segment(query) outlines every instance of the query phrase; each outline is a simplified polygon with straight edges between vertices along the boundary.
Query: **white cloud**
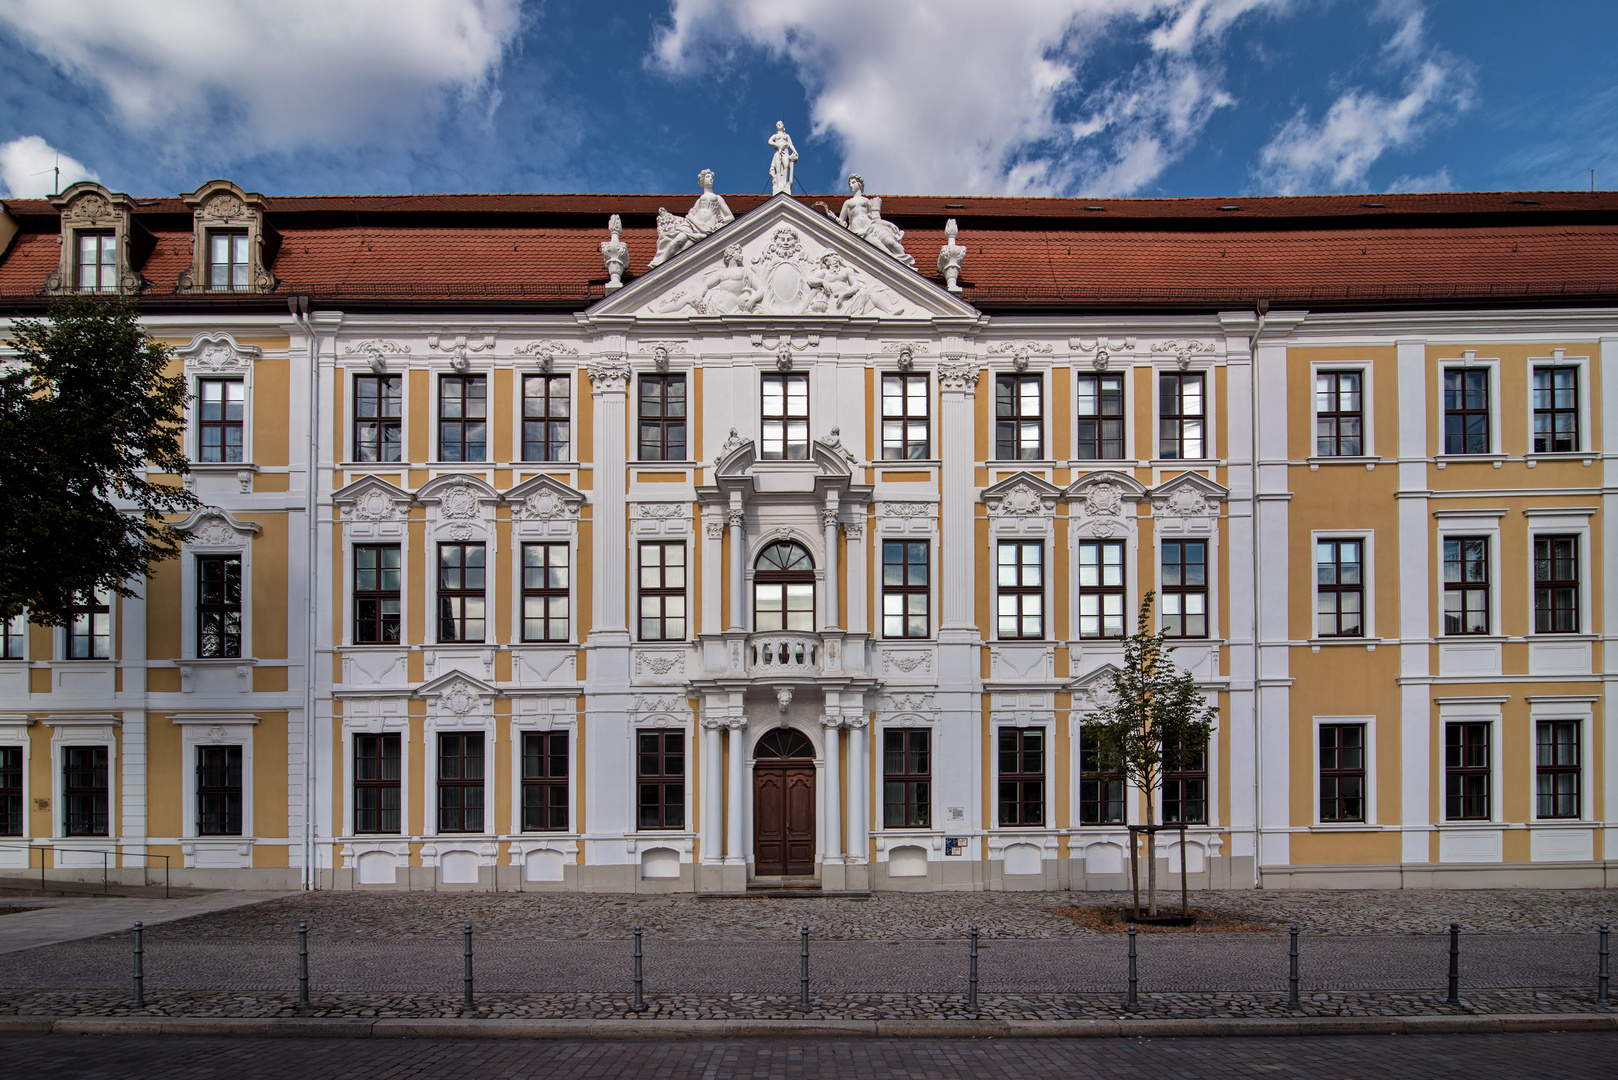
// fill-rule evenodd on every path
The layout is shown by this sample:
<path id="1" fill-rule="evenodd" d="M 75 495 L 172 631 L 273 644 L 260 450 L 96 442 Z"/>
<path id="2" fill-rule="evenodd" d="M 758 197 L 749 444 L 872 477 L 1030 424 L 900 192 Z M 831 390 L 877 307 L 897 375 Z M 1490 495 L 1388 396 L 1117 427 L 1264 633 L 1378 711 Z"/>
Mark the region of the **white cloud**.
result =
<path id="1" fill-rule="evenodd" d="M 62 154 L 39 136 L 30 135 L 20 137 L 0 145 L 0 191 L 13 198 L 42 198 L 61 190 L 80 180 L 99 180 L 97 174 L 69 155 Z M 60 181 L 57 187 L 56 171 L 60 168 Z"/>
<path id="2" fill-rule="evenodd" d="M 1356 87 L 1343 91 L 1317 123 L 1300 109 L 1260 151 L 1257 174 L 1265 190 L 1286 194 L 1367 188 L 1371 167 L 1388 151 L 1412 145 L 1431 129 L 1469 109 L 1473 103 L 1473 79 L 1469 67 L 1441 49 L 1426 46 L 1424 34 L 1425 10 L 1412 0 L 1384 0 L 1377 17 L 1397 19 L 1397 26 L 1382 51 L 1390 62 L 1406 69 L 1401 96 L 1389 96 Z"/>
<path id="3" fill-rule="evenodd" d="M 74 0 L 0 0 L 0 18 L 27 44 L 76 80 L 103 88 L 120 117 L 140 128 L 159 127 L 181 145 L 219 138 L 220 127 L 245 146 L 282 149 L 387 131 L 392 135 L 434 113 L 449 95 L 481 92 L 520 27 L 519 0 Z"/>
<path id="4" fill-rule="evenodd" d="M 1441 168 L 1435 172 L 1421 175 L 1404 175 L 1394 180 L 1386 186 L 1386 190 L 1391 193 L 1445 192 L 1456 190 L 1456 185 L 1446 166 Z"/>
<path id="5" fill-rule="evenodd" d="M 671 73 L 690 76 L 734 62 L 739 47 L 761 48 L 791 61 L 810 96 L 814 133 L 835 135 L 844 150 L 844 166 L 864 173 L 875 190 L 958 193 L 1134 192 L 1149 185 L 1192 144 L 1214 112 L 1232 101 L 1209 54 L 1238 18 L 1255 11 L 1284 11 L 1288 0 L 885 0 L 673 0 L 672 22 L 656 41 L 652 60 Z M 1146 52 L 1133 71 L 1096 86 L 1085 81 L 1092 47 L 1105 34 L 1125 35 Z M 1058 104 L 1077 104 L 1082 115 L 1077 121 L 1058 121 Z"/>

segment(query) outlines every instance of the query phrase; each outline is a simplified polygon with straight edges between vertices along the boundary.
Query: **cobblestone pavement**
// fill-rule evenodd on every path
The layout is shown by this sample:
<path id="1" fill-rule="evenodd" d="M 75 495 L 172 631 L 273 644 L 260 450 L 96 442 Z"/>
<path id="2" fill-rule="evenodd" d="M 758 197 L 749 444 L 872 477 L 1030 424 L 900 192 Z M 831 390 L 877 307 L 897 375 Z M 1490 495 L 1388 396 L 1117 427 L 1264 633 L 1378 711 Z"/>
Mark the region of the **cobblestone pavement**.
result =
<path id="1" fill-rule="evenodd" d="M 809 923 L 818 939 L 871 941 L 959 939 L 975 924 L 986 937 L 1044 939 L 1095 936 L 1099 933 L 1049 913 L 1055 907 L 1087 904 L 1116 906 L 1130 902 L 1124 893 L 873 893 L 868 900 L 839 898 L 702 899 L 691 895 L 640 896 L 566 893 L 396 893 L 322 891 L 168 924 L 153 936 L 277 937 L 302 919 L 331 939 L 436 939 L 470 921 L 481 938 L 533 940 L 609 940 L 626 938 L 633 924 L 644 925 L 647 935 L 676 940 L 779 940 L 795 936 L 800 925 Z M 1592 931 L 1602 921 L 1618 926 L 1618 890 L 1516 890 L 1214 891 L 1191 893 L 1192 905 L 1283 930 L 1292 923 L 1309 935 L 1440 934 L 1454 920 L 1468 933 L 1533 934 Z"/>
<path id="2" fill-rule="evenodd" d="M 1264 1075 L 1318 1080 L 1512 1075 L 1516 1078 L 1610 1078 L 1618 1036 L 1596 1033 L 1510 1035 L 1320 1036 L 1306 1039 L 890 1040 L 830 1041 L 768 1040 L 645 1042 L 577 1042 L 278 1039 L 271 1053 L 259 1042 L 200 1037 L 179 1038 L 20 1036 L 0 1037 L 0 1048 L 16 1075 L 42 1078 L 99 1076 L 249 1080 L 276 1078 L 365 1080 L 406 1075 L 574 1080 L 621 1076 L 806 1079 L 851 1076 L 880 1080 L 1017 1076 L 1027 1080 L 1159 1076 L 1219 1078 Z"/>

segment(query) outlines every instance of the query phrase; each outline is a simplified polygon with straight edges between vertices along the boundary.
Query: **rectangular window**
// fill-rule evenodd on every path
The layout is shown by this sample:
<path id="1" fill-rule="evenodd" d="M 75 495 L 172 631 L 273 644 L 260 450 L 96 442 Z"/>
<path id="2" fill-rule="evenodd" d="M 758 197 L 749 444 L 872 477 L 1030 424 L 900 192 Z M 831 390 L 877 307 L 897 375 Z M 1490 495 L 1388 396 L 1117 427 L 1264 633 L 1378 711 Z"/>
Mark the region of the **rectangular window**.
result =
<path id="1" fill-rule="evenodd" d="M 1366 785 L 1365 724 L 1324 724 L 1319 727 L 1320 817 L 1321 822 L 1364 822 Z"/>
<path id="2" fill-rule="evenodd" d="M 109 835 L 109 791 L 108 748 L 103 746 L 66 746 L 62 750 L 63 835 L 68 836 L 104 837 Z"/>
<path id="3" fill-rule="evenodd" d="M 808 458 L 809 435 L 808 374 L 765 374 L 762 378 L 762 420 L 761 457 L 768 460 L 775 459 L 803 460 Z"/>
<path id="4" fill-rule="evenodd" d="M 1487 368 L 1445 369 L 1444 376 L 1444 454 L 1487 454 L 1491 449 L 1490 426 L 1489 383 L 1490 373 Z"/>
<path id="5" fill-rule="evenodd" d="M 77 247 L 76 253 L 77 287 L 79 291 L 114 291 L 118 288 L 116 259 L 116 239 L 114 233 L 82 232 L 76 233 Z"/>
<path id="6" fill-rule="evenodd" d="M 1124 542 L 1087 540 L 1079 543 L 1079 637 L 1098 639 L 1120 638 L 1124 636 Z"/>
<path id="7" fill-rule="evenodd" d="M 926 541 L 884 540 L 883 545 L 883 636 L 890 638 L 927 638 L 930 632 L 929 607 L 930 574 L 929 559 L 929 545 Z"/>
<path id="8" fill-rule="evenodd" d="M 1462 538 L 1446 538 L 1443 543 L 1444 561 L 1444 635 L 1488 634 L 1490 629 L 1490 602 L 1488 572 L 1488 556 L 1489 540 L 1485 537 L 1466 537 Z"/>
<path id="9" fill-rule="evenodd" d="M 197 556 L 197 657 L 202 658 L 228 658 L 241 656 L 241 557 L 237 555 Z"/>
<path id="10" fill-rule="evenodd" d="M 888 828 L 925 828 L 930 826 L 931 791 L 930 778 L 930 750 L 931 732 L 926 729 L 889 729 L 884 732 L 883 761 L 883 825 Z"/>
<path id="11" fill-rule="evenodd" d="M 439 642 L 484 642 L 485 636 L 485 545 L 481 543 L 444 543 L 439 545 L 438 576 Z"/>
<path id="12" fill-rule="evenodd" d="M 353 549 L 354 567 L 354 640 L 355 644 L 397 644 L 400 639 L 401 577 L 401 553 L 399 545 L 355 545 Z"/>
<path id="13" fill-rule="evenodd" d="M 639 545 L 639 639 L 645 641 L 680 641 L 686 638 L 686 554 L 684 544 L 679 542 L 648 542 Z"/>
<path id="14" fill-rule="evenodd" d="M 1103 773 L 1100 767 L 1098 750 L 1094 745 L 1084 740 L 1081 733 L 1079 762 L 1080 772 L 1080 798 L 1079 815 L 1081 824 L 1092 825 L 1123 824 L 1125 820 L 1125 799 L 1123 778 L 1115 774 Z"/>
<path id="15" fill-rule="evenodd" d="M 569 547 L 565 542 L 522 545 L 523 571 L 523 640 L 528 642 L 565 641 L 569 640 Z"/>
<path id="16" fill-rule="evenodd" d="M 486 375 L 439 375 L 439 437 L 438 460 L 444 462 L 481 462 L 487 460 L 487 394 Z"/>
<path id="17" fill-rule="evenodd" d="M 929 382 L 926 374 L 882 374 L 882 457 L 886 460 L 921 460 L 930 457 Z"/>
<path id="18" fill-rule="evenodd" d="M 25 658 L 27 623 L 26 614 L 19 614 L 0 624 L 0 659 L 8 659 L 12 660 Z"/>
<path id="19" fill-rule="evenodd" d="M 1535 453 L 1576 452 L 1580 447 L 1578 416 L 1578 368 L 1569 366 L 1549 366 L 1533 368 L 1533 449 Z"/>
<path id="20" fill-rule="evenodd" d="M 570 375 L 541 375 L 523 376 L 523 407 L 522 460 L 556 462 L 568 460 L 571 434 L 570 417 Z"/>
<path id="21" fill-rule="evenodd" d="M 686 428 L 687 408 L 685 375 L 640 375 L 639 380 L 639 459 L 643 461 L 684 461 L 686 457 Z"/>
<path id="22" fill-rule="evenodd" d="M 397 375 L 357 375 L 355 379 L 354 428 L 354 460 L 360 462 L 398 462 L 402 460 L 401 416 L 402 412 L 402 377 Z"/>
<path id="23" fill-rule="evenodd" d="M 996 458 L 1002 460 L 1043 460 L 1043 443 L 1042 377 L 1038 375 L 998 375 L 996 379 Z"/>
<path id="24" fill-rule="evenodd" d="M 1206 744 L 1199 748 L 1189 749 L 1182 746 L 1175 748 L 1175 752 L 1165 755 L 1162 789 L 1163 820 L 1165 824 L 1208 824 L 1208 777 Z"/>
<path id="25" fill-rule="evenodd" d="M 997 549 L 997 636 L 1003 640 L 1025 639 L 1037 640 L 1044 638 L 1043 605 L 1043 544 L 1037 541 L 1001 541 Z"/>
<path id="26" fill-rule="evenodd" d="M 1445 732 L 1445 768 L 1446 772 L 1445 817 L 1449 821 L 1490 820 L 1490 724 L 1486 722 L 1458 722 L 1447 724 Z"/>
<path id="27" fill-rule="evenodd" d="M 438 832 L 483 832 L 484 786 L 484 734 L 472 734 L 440 734 L 438 760 Z"/>
<path id="28" fill-rule="evenodd" d="M 1159 374 L 1160 439 L 1159 457 L 1163 459 L 1200 459 L 1206 457 L 1206 411 L 1205 374 L 1198 372 L 1164 372 Z"/>
<path id="29" fill-rule="evenodd" d="M 81 592 L 75 595 L 66 636 L 67 644 L 67 659 L 110 659 L 110 606 L 107 595 L 97 592 L 86 594 Z"/>
<path id="30" fill-rule="evenodd" d="M 637 735 L 637 820 L 639 829 L 684 829 L 684 733 L 679 731 L 639 731 Z"/>
<path id="31" fill-rule="evenodd" d="M 1077 458 L 1088 460 L 1117 460 L 1124 457 L 1124 377 L 1122 373 L 1077 374 Z"/>
<path id="32" fill-rule="evenodd" d="M 1207 541 L 1164 541 L 1162 547 L 1162 610 L 1164 631 L 1169 637 L 1186 638 L 1206 638 L 1209 632 L 1208 616 Z"/>
<path id="33" fill-rule="evenodd" d="M 1364 454 L 1362 402 L 1361 392 L 1363 373 L 1359 371 L 1322 371 L 1316 373 L 1316 456 L 1358 456 Z"/>
<path id="34" fill-rule="evenodd" d="M 1536 724 L 1536 817 L 1543 819 L 1565 818 L 1576 819 L 1581 816 L 1580 785 L 1580 723 L 1576 721 L 1543 721 Z"/>
<path id="35" fill-rule="evenodd" d="M 1537 536 L 1534 540 L 1534 608 L 1536 633 L 1577 633 L 1580 627 L 1579 610 L 1579 581 L 1578 554 L 1579 540 L 1577 536 Z"/>
<path id="36" fill-rule="evenodd" d="M 23 832 L 23 748 L 19 746 L 0 746 L 0 836 L 21 836 Z"/>
<path id="37" fill-rule="evenodd" d="M 1363 542 L 1358 539 L 1319 539 L 1317 543 L 1317 579 L 1316 583 L 1317 635 L 1321 637 L 1359 637 L 1364 635 L 1363 611 L 1364 603 L 1363 558 Z"/>
<path id="38" fill-rule="evenodd" d="M 213 231 L 208 234 L 209 246 L 209 286 L 211 290 L 246 290 L 249 286 L 249 273 L 248 236 L 245 231 Z"/>
<path id="39" fill-rule="evenodd" d="M 354 829 L 357 834 L 397 834 L 401 832 L 401 735 L 391 734 L 357 734 L 353 737 L 354 753 Z"/>
<path id="40" fill-rule="evenodd" d="M 569 824 L 568 801 L 568 774 L 569 766 L 568 735 L 564 732 L 526 733 L 522 736 L 522 778 L 521 783 L 522 827 L 523 831 L 566 831 Z"/>
<path id="41" fill-rule="evenodd" d="M 997 823 L 1001 826 L 1039 826 L 1044 824 L 1044 730 L 1040 728 L 1023 729 L 1004 727 L 998 733 L 999 810 Z"/>
<path id="42" fill-rule="evenodd" d="M 199 412 L 199 461 L 206 463 L 234 463 L 243 461 L 244 405 L 244 383 L 238 379 L 199 379 L 198 384 Z"/>
<path id="43" fill-rule="evenodd" d="M 197 750 L 196 792 L 197 835 L 202 836 L 241 836 L 243 832 L 243 748 L 239 746 L 198 746 Z"/>

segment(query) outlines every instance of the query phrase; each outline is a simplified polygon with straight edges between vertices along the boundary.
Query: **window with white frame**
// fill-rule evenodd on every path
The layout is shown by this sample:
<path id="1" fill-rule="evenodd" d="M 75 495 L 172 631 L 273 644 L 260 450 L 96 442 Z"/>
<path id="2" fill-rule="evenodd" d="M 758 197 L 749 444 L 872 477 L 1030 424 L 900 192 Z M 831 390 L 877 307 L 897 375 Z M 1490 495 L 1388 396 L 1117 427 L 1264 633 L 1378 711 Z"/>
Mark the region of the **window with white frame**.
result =
<path id="1" fill-rule="evenodd" d="M 62 834 L 67 837 L 107 837 L 110 833 L 110 796 L 109 747 L 102 745 L 83 746 L 63 745 L 61 749 Z"/>
<path id="2" fill-rule="evenodd" d="M 0 836 L 22 836 L 24 831 L 24 796 L 23 791 L 24 769 L 24 747 L 20 745 L 0 745 Z"/>
<path id="3" fill-rule="evenodd" d="M 1358 370 L 1322 370 L 1316 372 L 1316 456 L 1358 456 L 1365 453 L 1362 385 L 1364 372 Z"/>
<path id="4" fill-rule="evenodd" d="M 1364 575 L 1364 541 L 1358 538 L 1316 538 L 1316 603 L 1317 619 L 1316 634 L 1320 637 L 1360 637 L 1364 635 L 1365 584 Z"/>
<path id="5" fill-rule="evenodd" d="M 198 658 L 239 658 L 242 654 L 242 559 L 240 555 L 197 555 L 196 560 L 196 621 Z"/>
<path id="6" fill-rule="evenodd" d="M 1492 787 L 1492 762 L 1491 757 L 1492 723 L 1485 721 L 1462 721 L 1445 723 L 1445 819 L 1449 821 L 1486 821 L 1491 819 Z"/>
<path id="7" fill-rule="evenodd" d="M 484 642 L 486 635 L 486 549 L 484 543 L 440 543 L 439 548 L 438 571 L 438 641 L 442 643 Z"/>
<path id="8" fill-rule="evenodd" d="M 641 542 L 639 546 L 639 598 L 638 638 L 642 641 L 683 641 L 686 636 L 686 548 L 684 542 Z"/>
<path id="9" fill-rule="evenodd" d="M 1318 728 L 1319 776 L 1319 820 L 1323 823 L 1362 823 L 1366 821 L 1367 775 L 1366 723 L 1322 723 Z"/>
<path id="10" fill-rule="evenodd" d="M 1579 400 L 1579 368 L 1574 365 L 1552 365 L 1534 365 L 1532 375 L 1533 453 L 1560 453 L 1575 452 L 1580 449 Z"/>
<path id="11" fill-rule="evenodd" d="M 522 548 L 522 596 L 523 624 L 522 639 L 526 642 L 564 642 L 569 640 L 570 573 L 569 564 L 570 549 L 568 543 L 523 543 Z"/>
<path id="12" fill-rule="evenodd" d="M 207 233 L 209 245 L 207 261 L 209 288 L 215 291 L 240 291 L 249 288 L 249 237 L 247 232 L 242 230 L 212 230 Z"/>
<path id="13" fill-rule="evenodd" d="M 1446 367 L 1443 372 L 1443 453 L 1447 455 L 1486 454 L 1492 452 L 1491 368 L 1487 366 Z"/>
<path id="14" fill-rule="evenodd" d="M 354 578 L 353 583 L 353 636 L 355 644 L 397 644 L 400 640 L 401 600 L 401 550 L 398 544 L 354 544 L 353 549 Z"/>
<path id="15" fill-rule="evenodd" d="M 1000 727 L 998 734 L 998 825 L 1003 826 L 1041 826 L 1045 824 L 1045 732 L 1043 728 Z"/>
<path id="16" fill-rule="evenodd" d="M 927 638 L 930 633 L 929 603 L 930 599 L 930 580 L 929 545 L 926 541 L 885 539 L 882 546 L 883 558 L 882 596 L 883 614 L 883 636 L 889 638 Z"/>
<path id="17" fill-rule="evenodd" d="M 1207 413 L 1206 372 L 1159 372 L 1159 459 L 1201 459 L 1207 457 Z"/>
<path id="18" fill-rule="evenodd" d="M 882 378 L 882 457 L 886 460 L 907 460 L 926 459 L 930 456 L 929 377 L 921 373 L 883 373 Z"/>
<path id="19" fill-rule="evenodd" d="M 1118 460 L 1125 456 L 1125 394 L 1123 373 L 1081 373 L 1076 375 L 1077 399 L 1076 416 L 1077 458 L 1083 460 Z"/>
<path id="20" fill-rule="evenodd" d="M 196 745 L 195 782 L 196 836 L 243 836 L 243 747 L 239 745 Z"/>
<path id="21" fill-rule="evenodd" d="M 521 799 L 523 831 L 566 831 L 569 826 L 569 733 L 562 732 L 524 732 L 521 737 Z"/>
<path id="22" fill-rule="evenodd" d="M 522 460 L 556 462 L 568 460 L 571 436 L 571 377 L 566 374 L 540 374 L 523 376 Z"/>
<path id="23" fill-rule="evenodd" d="M 1209 635 L 1208 604 L 1209 594 L 1208 561 L 1209 542 L 1200 540 L 1164 540 L 1161 553 L 1162 567 L 1162 625 L 1167 636 L 1177 638 L 1205 638 Z"/>
<path id="24" fill-rule="evenodd" d="M 995 459 L 1000 460 L 1039 460 L 1043 458 L 1043 413 L 1042 376 L 1037 374 L 996 375 L 995 388 Z"/>
<path id="25" fill-rule="evenodd" d="M 356 834 L 398 834 L 402 832 L 401 799 L 401 735 L 396 732 L 353 735 L 353 770 L 354 830 Z"/>
<path id="26" fill-rule="evenodd" d="M 484 733 L 438 733 L 438 832 L 482 832 L 484 825 Z"/>
<path id="27" fill-rule="evenodd" d="M 399 462 L 402 458 L 402 409 L 403 381 L 400 375 L 361 374 L 354 377 L 353 444 L 354 460 L 360 462 Z"/>
<path id="28" fill-rule="evenodd" d="M 239 463 L 244 460 L 245 386 L 243 379 L 229 378 L 202 378 L 197 381 L 198 462 L 207 463 Z"/>
<path id="29" fill-rule="evenodd" d="M 1579 539 L 1578 535 L 1536 535 L 1533 540 L 1534 606 L 1534 633 L 1539 634 L 1576 633 L 1580 631 L 1579 597 L 1580 590 Z"/>

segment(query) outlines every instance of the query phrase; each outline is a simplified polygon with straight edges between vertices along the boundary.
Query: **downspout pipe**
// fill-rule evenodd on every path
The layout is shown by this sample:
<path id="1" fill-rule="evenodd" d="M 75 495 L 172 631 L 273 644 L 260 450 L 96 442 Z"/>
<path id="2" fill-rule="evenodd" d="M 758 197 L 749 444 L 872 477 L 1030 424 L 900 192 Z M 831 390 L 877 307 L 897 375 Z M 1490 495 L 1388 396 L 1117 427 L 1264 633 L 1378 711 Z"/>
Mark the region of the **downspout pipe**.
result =
<path id="1" fill-rule="evenodd" d="M 318 882 L 314 828 L 315 794 L 314 757 L 317 600 L 318 574 L 314 571 L 318 544 L 317 508 L 319 396 L 318 365 L 319 345 L 310 314 L 309 298 L 304 294 L 288 297 L 288 307 L 294 321 L 306 334 L 308 346 L 309 387 L 305 506 L 306 520 L 306 565 L 303 794 L 302 887 L 306 890 L 316 889 Z"/>
<path id="2" fill-rule="evenodd" d="M 1249 343 L 1250 359 L 1251 431 L 1250 478 L 1251 485 L 1253 542 L 1251 546 L 1253 594 L 1252 658 L 1254 728 L 1254 839 L 1255 843 L 1254 888 L 1262 888 L 1262 841 L 1264 817 L 1264 786 L 1262 774 L 1262 695 L 1260 685 L 1261 660 L 1260 655 L 1260 585 L 1261 577 L 1259 497 L 1259 435 L 1258 428 L 1260 413 L 1258 355 L 1259 340 L 1264 330 L 1270 306 L 1269 298 L 1259 298 L 1256 303 L 1257 325 Z"/>

